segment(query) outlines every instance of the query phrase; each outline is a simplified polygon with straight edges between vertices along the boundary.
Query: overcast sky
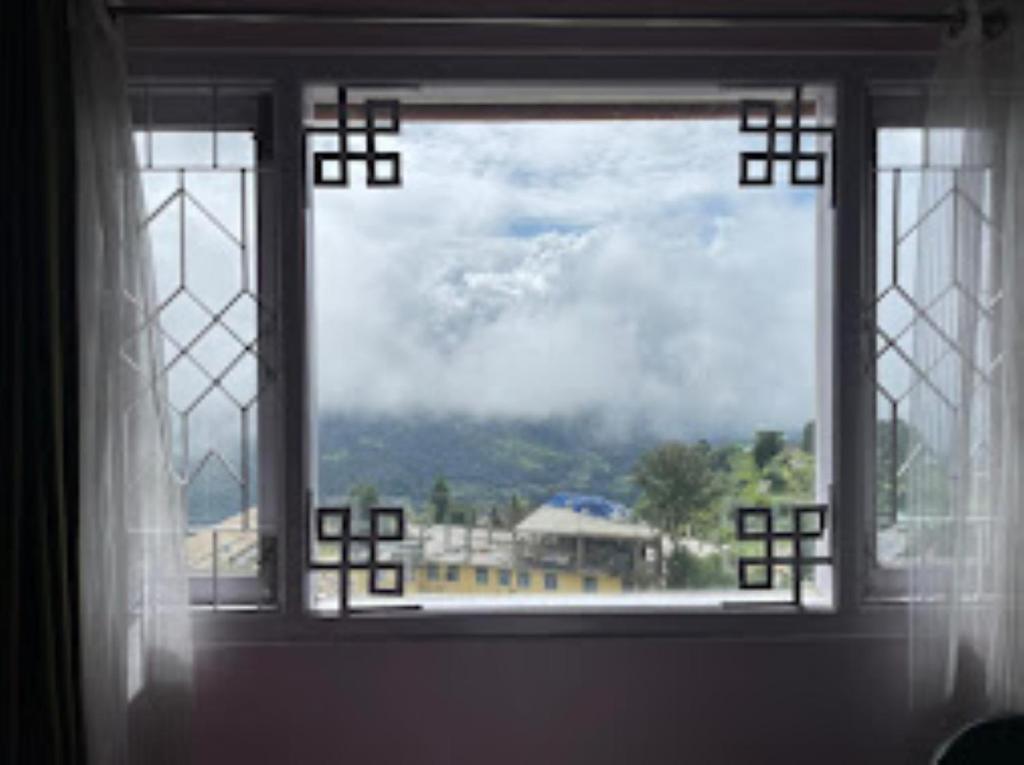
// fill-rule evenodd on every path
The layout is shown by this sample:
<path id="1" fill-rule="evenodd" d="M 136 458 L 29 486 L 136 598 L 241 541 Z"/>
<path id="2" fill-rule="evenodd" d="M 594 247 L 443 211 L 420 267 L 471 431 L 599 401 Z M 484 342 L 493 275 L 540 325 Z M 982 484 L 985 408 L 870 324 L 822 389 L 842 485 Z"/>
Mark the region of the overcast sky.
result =
<path id="1" fill-rule="evenodd" d="M 406 124 L 397 142 L 404 160 L 402 189 L 319 190 L 314 194 L 315 353 L 320 410 L 360 414 L 541 418 L 595 414 L 613 434 L 641 425 L 664 437 L 746 437 L 759 428 L 795 430 L 813 416 L 815 193 L 791 189 L 783 178 L 771 189 L 737 187 L 737 152 L 745 145 L 733 121 L 711 122 L 442 125 Z M 170 399 L 181 410 L 196 407 L 188 422 L 192 464 L 217 447 L 238 473 L 239 405 L 255 396 L 256 359 L 239 351 L 256 335 L 255 304 L 247 299 L 231 303 L 246 281 L 241 243 L 248 245 L 249 288 L 255 291 L 255 185 L 252 172 L 187 173 L 188 201 L 177 199 L 178 171 L 145 173 L 146 206 L 155 215 L 149 227 L 159 301 L 178 295 L 161 313 L 162 330 L 183 345 L 196 338 L 217 311 L 235 335 L 218 325 L 204 333 L 168 376 Z M 169 133 L 153 141 L 156 163 L 171 168 L 209 163 L 209 137 Z M 878 148 L 882 165 L 920 161 L 920 136 L 906 131 L 886 131 Z M 221 135 L 220 162 L 252 165 L 252 141 L 245 135 Z M 890 353 L 878 367 L 881 382 L 899 394 L 911 379 Z M 883 214 L 878 231 L 880 285 L 888 279 L 892 233 Z M 918 210 L 915 179 L 902 186 L 900 231 L 910 227 Z M 901 246 L 901 283 L 913 284 L 916 240 L 910 236 Z M 903 306 L 883 302 L 878 321 L 896 331 L 909 319 Z M 881 210 L 892 205 L 890 176 L 878 183 Z M 208 309 L 178 291 L 183 283 Z M 219 377 L 224 388 L 209 390 L 211 376 Z M 177 351 L 168 341 L 167 360 Z"/>
<path id="2" fill-rule="evenodd" d="M 598 123 L 406 124 L 396 142 L 403 154 L 403 188 L 320 189 L 314 194 L 317 389 L 321 407 L 350 413 L 521 418 L 596 415 L 611 428 L 647 426 L 660 435 L 689 438 L 746 435 L 759 428 L 796 429 L 813 416 L 815 192 L 789 188 L 786 173 L 773 189 L 738 188 L 738 152 L 744 144 L 734 120 Z"/>

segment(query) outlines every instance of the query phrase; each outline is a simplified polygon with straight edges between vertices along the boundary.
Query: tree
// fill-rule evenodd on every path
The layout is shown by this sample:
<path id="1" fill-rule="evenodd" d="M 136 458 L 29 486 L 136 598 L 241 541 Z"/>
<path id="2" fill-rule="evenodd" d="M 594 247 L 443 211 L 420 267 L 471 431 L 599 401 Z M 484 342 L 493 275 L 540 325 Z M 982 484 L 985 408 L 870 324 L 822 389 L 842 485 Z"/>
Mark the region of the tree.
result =
<path id="1" fill-rule="evenodd" d="M 907 480 L 901 478 L 904 467 L 912 452 L 921 442 L 920 434 L 908 423 L 902 419 L 888 420 L 878 420 L 876 427 L 876 512 L 880 524 L 884 527 L 888 527 L 897 521 L 906 511 L 908 496 Z M 923 486 L 931 482 L 922 482 Z"/>
<path id="2" fill-rule="evenodd" d="M 772 458 L 783 450 L 785 443 L 783 435 L 780 431 L 758 431 L 755 436 L 755 442 L 753 448 L 753 457 L 758 469 L 763 470 L 766 465 L 770 462 Z"/>
<path id="3" fill-rule="evenodd" d="M 688 526 L 707 527 L 715 521 L 710 510 L 720 491 L 712 467 L 712 449 L 705 440 L 692 445 L 674 441 L 662 444 L 641 455 L 633 471 L 633 480 L 641 493 L 636 509 L 640 517 L 674 539 Z"/>
<path id="4" fill-rule="evenodd" d="M 376 488 L 373 484 L 361 483 L 352 487 L 349 494 L 350 500 L 354 508 L 359 511 L 364 511 L 378 504 L 379 500 L 379 496 Z"/>
<path id="5" fill-rule="evenodd" d="M 667 560 L 667 584 L 670 589 L 681 589 L 722 588 L 735 586 L 735 575 L 724 565 L 721 554 L 713 554 L 706 557 L 700 557 L 681 544 Z"/>
<path id="6" fill-rule="evenodd" d="M 447 522 L 451 505 L 451 499 L 448 485 L 443 475 L 438 475 L 431 491 L 430 500 L 434 510 L 435 521 L 442 524 Z"/>
<path id="7" fill-rule="evenodd" d="M 515 492 L 511 497 L 508 504 L 506 512 L 507 524 L 507 528 L 512 529 L 525 517 L 527 511 L 525 505 Z"/>
<path id="8" fill-rule="evenodd" d="M 728 444 L 713 451 L 711 457 L 711 465 L 712 469 L 719 473 L 728 474 L 733 471 L 733 462 L 737 455 L 741 450 L 737 444 Z"/>
<path id="9" fill-rule="evenodd" d="M 802 450 L 813 455 L 815 452 L 815 430 L 816 426 L 814 421 L 810 419 L 804 426 L 802 431 L 801 446 Z"/>
<path id="10" fill-rule="evenodd" d="M 462 502 L 456 502 L 449 505 L 448 517 L 449 521 L 454 524 L 464 524 L 475 525 L 476 519 L 478 514 L 478 510 L 473 504 Z"/>

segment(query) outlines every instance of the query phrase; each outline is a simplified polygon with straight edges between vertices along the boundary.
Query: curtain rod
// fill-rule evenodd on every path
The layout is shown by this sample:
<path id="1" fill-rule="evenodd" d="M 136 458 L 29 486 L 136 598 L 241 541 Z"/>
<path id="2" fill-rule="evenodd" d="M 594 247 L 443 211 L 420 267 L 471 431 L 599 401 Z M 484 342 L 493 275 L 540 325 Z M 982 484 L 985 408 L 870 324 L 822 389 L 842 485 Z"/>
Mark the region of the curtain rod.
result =
<path id="1" fill-rule="evenodd" d="M 320 8 L 305 8 L 290 6 L 260 9 L 246 8 L 231 9 L 196 6 L 162 7 L 150 5 L 108 6 L 113 18 L 154 18 L 184 20 L 209 20 L 269 23 L 284 21 L 307 22 L 332 22 L 364 26 L 439 26 L 443 25 L 560 28 L 705 28 L 728 27 L 880 27 L 901 26 L 924 27 L 946 25 L 955 33 L 967 25 L 966 10 L 943 13 L 863 14 L 747 13 L 685 13 L 665 15 L 619 15 L 609 14 L 488 16 L 455 14 L 371 15 Z M 1001 13 L 996 11 L 985 16 L 987 22 Z"/>

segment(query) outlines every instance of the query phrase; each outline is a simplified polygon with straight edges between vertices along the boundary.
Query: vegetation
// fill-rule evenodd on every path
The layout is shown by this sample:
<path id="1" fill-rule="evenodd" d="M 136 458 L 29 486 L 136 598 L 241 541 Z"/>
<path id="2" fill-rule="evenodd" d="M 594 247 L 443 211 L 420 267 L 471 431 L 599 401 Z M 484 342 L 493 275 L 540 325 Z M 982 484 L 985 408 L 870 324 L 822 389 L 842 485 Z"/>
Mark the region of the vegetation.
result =
<path id="1" fill-rule="evenodd" d="M 907 505 L 907 482 L 898 479 L 898 475 L 914 447 L 920 443 L 920 438 L 910 425 L 901 420 L 890 420 L 883 420 L 878 422 L 876 434 L 876 505 L 878 518 L 882 527 L 890 526 L 906 513 Z"/>
<path id="2" fill-rule="evenodd" d="M 350 495 L 352 485 L 363 482 L 374 483 L 384 499 L 405 501 L 422 515 L 433 512 L 431 494 L 438 476 L 444 476 L 452 502 L 464 503 L 485 510 L 497 507 L 503 515 L 514 494 L 529 509 L 558 491 L 576 491 L 597 494 L 631 506 L 639 494 L 629 477 L 640 454 L 657 444 L 657 439 L 648 435 L 626 435 L 610 441 L 594 423 L 581 418 L 535 422 L 462 418 L 403 417 L 399 418 L 329 415 L 320 418 L 318 440 L 320 445 L 319 496 L 324 501 L 340 501 Z"/>
<path id="3" fill-rule="evenodd" d="M 712 468 L 712 449 L 705 440 L 693 444 L 671 441 L 660 445 L 643 454 L 638 461 L 633 473 L 633 480 L 641 493 L 635 507 L 638 516 L 674 540 L 683 534 L 701 535 L 715 522 L 710 513 L 722 488 Z"/>
<path id="4" fill-rule="evenodd" d="M 767 464 L 778 454 L 783 450 L 785 442 L 783 434 L 778 431 L 760 431 L 756 433 L 753 449 L 753 454 L 754 460 L 759 469 L 764 469 Z"/>
<path id="5" fill-rule="evenodd" d="M 813 455 L 815 452 L 816 426 L 814 420 L 807 422 L 802 430 L 801 439 L 801 448 L 806 452 Z"/>
<path id="6" fill-rule="evenodd" d="M 814 481 L 814 457 L 804 448 L 813 438 L 813 424 L 793 434 L 792 445 L 781 432 L 768 431 L 727 442 L 662 442 L 648 435 L 609 439 L 584 419 L 536 423 L 458 419 L 447 421 L 411 418 L 369 420 L 334 417 L 321 422 L 320 496 L 327 501 L 364 493 L 371 487 L 389 501 L 404 501 L 415 515 L 438 522 L 463 523 L 470 518 L 486 518 L 498 526 L 511 529 L 547 498 L 560 491 L 600 495 L 631 508 L 641 518 L 673 537 L 694 536 L 722 546 L 732 541 L 732 511 L 739 504 L 780 504 L 812 498 Z"/>
<path id="7" fill-rule="evenodd" d="M 433 512 L 433 519 L 439 523 L 445 523 L 449 521 L 449 513 L 451 505 L 450 491 L 447 483 L 444 477 L 439 475 L 435 480 L 430 497 L 430 501 Z"/>
<path id="8" fill-rule="evenodd" d="M 736 580 L 735 570 L 728 566 L 723 555 L 717 552 L 707 556 L 699 556 L 681 545 L 670 557 L 667 563 L 667 586 L 671 589 L 725 588 L 735 586 Z"/>
<path id="9" fill-rule="evenodd" d="M 781 506 L 815 497 L 814 421 L 789 434 L 768 430 L 725 441 L 663 442 L 649 434 L 625 434 L 613 439 L 585 419 L 540 422 L 414 418 L 348 418 L 330 414 L 320 420 L 319 498 L 322 503 L 349 502 L 362 509 L 382 501 L 402 503 L 419 519 L 458 525 L 484 519 L 495 527 L 512 529 L 541 503 L 559 491 L 598 495 L 620 503 L 677 543 L 664 562 L 664 580 L 672 587 L 718 587 L 734 582 L 727 561 L 741 551 L 734 539 L 734 508 L 745 505 Z M 898 475 L 902 465 L 919 451 L 918 475 L 936 477 L 921 483 L 939 514 L 949 501 L 943 456 L 922 448 L 922 438 L 907 422 L 878 421 L 875 459 L 878 515 L 881 528 L 898 521 L 908 503 L 906 480 Z M 241 503 L 236 483 L 207 471 L 189 488 L 190 514 L 194 523 L 216 522 L 238 511 Z"/>
<path id="10" fill-rule="evenodd" d="M 354 486 L 350 492 L 350 500 L 354 508 L 358 510 L 366 510 L 378 504 L 379 500 L 379 495 L 375 485 L 368 483 L 359 483 Z"/>

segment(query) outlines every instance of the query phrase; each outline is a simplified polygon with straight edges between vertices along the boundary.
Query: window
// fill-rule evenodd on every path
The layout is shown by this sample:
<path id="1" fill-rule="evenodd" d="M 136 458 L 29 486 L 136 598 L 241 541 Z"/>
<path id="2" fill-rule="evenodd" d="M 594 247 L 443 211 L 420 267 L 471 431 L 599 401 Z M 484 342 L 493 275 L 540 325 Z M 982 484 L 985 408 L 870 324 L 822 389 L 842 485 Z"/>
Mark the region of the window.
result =
<path id="1" fill-rule="evenodd" d="M 828 419 L 818 392 L 831 385 L 831 370 L 817 359 L 830 306 L 818 288 L 830 268 L 832 251 L 821 243 L 831 204 L 828 87 L 806 87 L 797 114 L 806 128 L 795 180 L 780 162 L 761 159 L 767 126 L 793 121 L 792 88 L 731 88 L 697 85 L 646 87 L 640 96 L 618 88 L 515 87 L 497 85 L 382 90 L 309 87 L 306 92 L 312 286 L 311 305 L 317 506 L 351 503 L 366 488 L 383 504 L 405 509 L 409 541 L 381 547 L 388 559 L 413 568 L 455 556 L 471 567 L 506 566 L 519 570 L 516 592 L 403 592 L 401 602 L 419 609 L 450 609 L 469 596 L 480 609 L 525 606 L 543 591 L 574 606 L 586 572 L 608 579 L 608 603 L 683 606 L 732 601 L 787 600 L 794 587 L 792 566 L 761 565 L 757 590 L 737 587 L 740 557 L 764 555 L 764 543 L 736 538 L 737 508 L 765 506 L 778 516 L 767 528 L 783 535 L 801 527 L 788 508 L 827 500 L 828 473 L 819 461 L 818 423 Z M 376 170 L 358 162 L 340 163 L 337 120 L 344 97 L 349 152 L 369 151 L 365 131 L 376 124 L 374 152 L 400 152 L 400 182 L 395 157 L 380 153 Z M 804 601 L 827 607 L 831 597 L 828 573 L 809 566 L 800 572 Z M 823 557 L 829 544 L 824 521 L 815 539 L 800 544 L 801 555 Z M 352 587 L 359 605 L 383 605 L 382 599 Z M 739 185 L 736 168 L 745 151 L 756 155 L 742 166 L 750 185 Z M 688 476 L 685 491 L 664 494 L 673 476 Z M 401 100 L 401 130 L 397 124 L 387 99 Z M 330 612 L 332 597 L 312 605 Z M 769 551 L 784 558 L 784 540 Z M 533 575 L 545 588 L 533 594 Z M 799 183 L 817 174 L 821 184 Z"/>
<path id="2" fill-rule="evenodd" d="M 990 246 L 982 251 L 983 268 L 974 285 L 957 272 L 949 251 L 939 251 L 928 260 L 925 274 L 918 265 L 922 234 L 932 215 L 947 216 L 951 206 L 968 205 L 976 211 L 978 230 L 994 234 L 990 195 L 985 191 L 993 181 L 991 170 L 983 166 L 962 168 L 925 167 L 923 118 L 910 98 L 902 111 L 882 108 L 874 136 L 874 286 L 865 308 L 866 325 L 873 333 L 874 357 L 869 368 L 873 376 L 875 411 L 871 484 L 874 511 L 869 532 L 873 553 L 872 595 L 901 596 L 905 591 L 903 574 L 911 558 L 926 553 L 910 548 L 908 505 L 912 491 L 931 509 L 921 519 L 919 539 L 927 540 L 927 531 L 947 523 L 951 489 L 944 450 L 941 418 L 936 420 L 931 432 L 919 431 L 912 416 L 912 407 L 937 405 L 952 420 L 957 409 L 958 382 L 966 372 L 975 375 L 978 400 L 990 395 L 989 383 L 999 371 L 992 354 L 1000 298 L 993 267 L 998 249 Z M 971 450 L 976 472 L 972 479 L 984 483 L 991 474 L 987 450 L 988 427 L 984 424 L 974 426 Z M 969 338 L 958 320 L 965 300 L 980 306 L 977 324 Z M 982 361 L 980 370 L 965 369 L 960 343 L 977 342 L 976 357 Z M 950 130 L 943 140 L 956 141 L 960 137 Z"/>
<path id="3" fill-rule="evenodd" d="M 269 417 L 260 404 L 272 378 L 272 360 L 265 350 L 272 304 L 262 282 L 261 241 L 270 228 L 260 223 L 259 200 L 267 168 L 262 164 L 260 119 L 266 95 L 253 89 L 205 86 L 174 87 L 161 85 L 136 88 L 132 101 L 146 210 L 144 223 L 152 245 L 157 309 L 143 320 L 160 328 L 164 365 L 151 384 L 165 386 L 172 415 L 173 469 L 185 491 L 189 530 L 186 546 L 194 602 L 206 606 L 270 606 L 275 602 L 275 510 L 263 490 L 272 480 L 264 472 L 267 457 L 262 430 Z"/>
<path id="4" fill-rule="evenodd" d="M 489 612 L 533 606 L 678 609 L 767 600 L 785 602 L 795 580 L 807 604 L 829 608 L 833 594 L 830 566 L 808 566 L 796 579 L 787 565 L 751 564 L 751 581 L 770 584 L 764 591 L 736 588 L 741 559 L 765 553 L 765 544 L 735 538 L 738 507 L 773 508 L 773 532 L 790 533 L 803 524 L 786 514 L 788 506 L 830 500 L 834 399 L 847 396 L 833 373 L 830 339 L 838 331 L 829 285 L 835 266 L 829 228 L 838 210 L 862 214 L 850 198 L 838 198 L 832 185 L 832 138 L 807 137 L 806 150 L 824 155 L 822 186 L 791 185 L 785 163 L 773 163 L 774 183 L 739 187 L 737 157 L 764 147 L 764 134 L 741 132 L 740 102 L 747 99 L 774 101 L 778 124 L 792 118 L 791 86 L 429 84 L 414 88 L 348 88 L 353 120 L 368 98 L 398 98 L 404 122 L 399 133 L 377 135 L 379 150 L 400 152 L 402 185 L 369 187 L 357 161 L 346 189 L 315 185 L 314 155 L 335 150 L 336 86 L 305 88 L 305 197 L 280 193 L 281 152 L 296 151 L 267 125 L 290 124 L 260 89 L 142 86 L 134 104 L 144 162 L 160 290 L 168 299 L 178 278 L 187 288 L 163 304 L 171 394 L 204 379 L 210 402 L 254 379 L 253 398 L 238 394 L 202 425 L 203 404 L 178 424 L 191 442 L 178 455 L 189 470 L 190 554 L 194 546 L 208 551 L 197 561 L 192 593 L 199 605 L 276 607 L 281 581 L 306 609 L 329 616 L 339 610 L 342 525 L 325 522 L 335 541 L 318 542 L 318 509 L 351 507 L 352 563 L 398 565 L 404 573 L 371 577 L 363 568 L 349 572 L 353 611 L 395 605 L 405 610 Z M 676 514 L 659 514 L 653 500 L 660 463 L 694 465 L 711 477 L 714 497 Z M 308 246 L 308 292 L 286 282 L 295 261 L 278 233 L 301 222 Z M 832 125 L 831 88 L 806 85 L 800 117 L 812 126 Z M 377 534 L 377 551 L 369 552 L 376 507 L 403 511 L 402 541 Z M 293 488 L 303 438 L 310 445 L 307 515 Z M 799 547 L 807 556 L 827 556 L 839 518 Z M 219 252 L 244 252 L 238 267 L 206 269 Z M 879 549 L 895 513 L 878 501 Z M 236 345 L 245 374 L 215 357 Z M 286 570 L 277 570 L 278 543 L 291 544 Z M 474 571 L 475 587 L 459 587 L 461 566 Z M 218 293 L 193 311 L 191 291 Z M 771 121 L 765 108 L 747 115 L 753 127 Z M 784 558 L 795 546 L 782 539 L 769 546 Z M 768 164 L 751 162 L 748 181 L 766 173 Z M 327 163 L 320 169 L 329 180 L 340 166 Z M 397 601 L 372 590 L 403 590 Z"/>
<path id="5" fill-rule="evenodd" d="M 912 127 L 880 128 L 876 133 L 875 192 L 875 229 L 876 289 L 872 306 L 876 328 L 875 349 L 876 354 L 875 383 L 877 394 L 874 449 L 874 535 L 877 563 L 883 567 L 898 567 L 906 556 L 906 525 L 907 478 L 912 459 L 919 458 L 920 439 L 913 437 L 907 411 L 915 385 L 913 343 L 915 294 L 914 279 L 918 242 L 916 231 L 920 213 L 917 202 L 922 176 L 921 170 L 923 130 Z"/>

